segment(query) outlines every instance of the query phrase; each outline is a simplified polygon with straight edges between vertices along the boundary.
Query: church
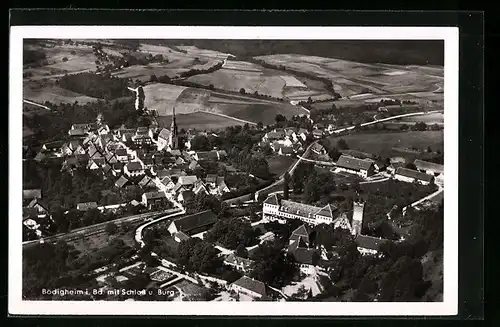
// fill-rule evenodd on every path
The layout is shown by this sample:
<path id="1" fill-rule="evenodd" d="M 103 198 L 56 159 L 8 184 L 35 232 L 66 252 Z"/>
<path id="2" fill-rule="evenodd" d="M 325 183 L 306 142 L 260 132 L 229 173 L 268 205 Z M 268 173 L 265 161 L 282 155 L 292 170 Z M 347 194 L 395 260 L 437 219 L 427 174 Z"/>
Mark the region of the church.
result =
<path id="1" fill-rule="evenodd" d="M 170 130 L 163 128 L 160 132 L 158 136 L 157 147 L 159 151 L 165 150 L 169 151 L 178 149 L 178 145 L 179 140 L 178 133 L 178 128 L 176 123 L 175 110 L 174 106 L 173 111 L 172 120 Z"/>

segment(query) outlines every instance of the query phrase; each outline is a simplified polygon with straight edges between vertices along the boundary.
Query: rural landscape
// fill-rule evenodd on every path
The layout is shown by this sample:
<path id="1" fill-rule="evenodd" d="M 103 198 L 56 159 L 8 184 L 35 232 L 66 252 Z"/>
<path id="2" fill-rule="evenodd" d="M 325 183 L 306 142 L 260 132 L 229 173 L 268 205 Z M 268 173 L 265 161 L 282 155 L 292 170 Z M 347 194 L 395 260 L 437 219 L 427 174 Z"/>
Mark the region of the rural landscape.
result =
<path id="1" fill-rule="evenodd" d="M 196 301 L 441 302 L 443 298 L 444 161 L 444 41 L 372 41 L 84 39 L 25 39 L 23 46 L 23 131 L 22 289 L 23 300 Z"/>

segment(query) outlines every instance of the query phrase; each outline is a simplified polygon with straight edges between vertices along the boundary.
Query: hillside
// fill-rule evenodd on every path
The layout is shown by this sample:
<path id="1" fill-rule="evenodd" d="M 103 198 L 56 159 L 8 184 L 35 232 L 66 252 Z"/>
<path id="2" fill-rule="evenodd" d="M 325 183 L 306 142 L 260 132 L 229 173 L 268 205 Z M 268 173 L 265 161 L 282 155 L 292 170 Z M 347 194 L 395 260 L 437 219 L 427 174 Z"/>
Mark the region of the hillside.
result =
<path id="1" fill-rule="evenodd" d="M 413 40 L 409 41 L 369 40 L 340 40 L 336 41 L 326 40 L 304 40 L 300 41 L 294 40 L 157 40 L 149 39 L 141 42 L 160 45 L 190 45 L 205 49 L 209 49 L 232 54 L 241 58 L 265 55 L 289 53 L 325 57 L 334 58 L 365 63 L 381 63 L 405 65 L 444 65 L 444 42 L 436 40 Z"/>

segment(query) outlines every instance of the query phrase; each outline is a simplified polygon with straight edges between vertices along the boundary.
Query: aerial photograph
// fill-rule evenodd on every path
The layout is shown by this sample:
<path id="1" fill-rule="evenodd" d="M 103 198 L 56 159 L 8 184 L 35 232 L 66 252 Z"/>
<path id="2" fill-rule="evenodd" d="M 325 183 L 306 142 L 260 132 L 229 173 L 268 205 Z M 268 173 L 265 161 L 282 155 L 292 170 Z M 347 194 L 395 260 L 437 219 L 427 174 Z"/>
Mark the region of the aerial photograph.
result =
<path id="1" fill-rule="evenodd" d="M 23 39 L 22 140 L 22 299 L 28 301 L 198 301 L 351 302 L 443 302 L 444 158 L 444 40 L 254 40 L 182 39 Z"/>

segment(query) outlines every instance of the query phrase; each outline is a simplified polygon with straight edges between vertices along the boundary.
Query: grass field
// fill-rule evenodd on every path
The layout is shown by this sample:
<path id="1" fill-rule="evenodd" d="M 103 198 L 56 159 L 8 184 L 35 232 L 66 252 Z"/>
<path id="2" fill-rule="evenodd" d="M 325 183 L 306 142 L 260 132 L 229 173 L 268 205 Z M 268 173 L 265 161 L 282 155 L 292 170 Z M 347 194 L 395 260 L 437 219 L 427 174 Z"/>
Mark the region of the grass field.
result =
<path id="1" fill-rule="evenodd" d="M 276 155 L 272 155 L 272 156 L 265 157 L 268 163 L 270 172 L 276 176 L 281 176 L 297 159 L 293 157 Z"/>
<path id="2" fill-rule="evenodd" d="M 144 106 L 149 109 L 153 109 L 157 110 L 159 116 L 171 115 L 177 99 L 182 92 L 187 89 L 187 87 L 168 84 L 157 83 L 147 85 L 143 88 L 145 96 Z"/>
<path id="3" fill-rule="evenodd" d="M 208 113 L 203 112 L 199 112 L 187 114 L 176 114 L 176 121 L 179 129 L 195 129 L 199 131 L 207 131 L 223 129 L 229 126 L 243 125 L 244 123 L 232 119 L 219 116 Z M 162 127 L 170 127 L 171 121 L 171 116 L 164 116 L 156 118 L 161 128 Z"/>
<path id="4" fill-rule="evenodd" d="M 320 77 L 331 79 L 337 92 L 343 97 L 348 97 L 363 93 L 382 94 L 418 92 L 432 92 L 442 88 L 443 79 L 442 75 L 443 67 L 438 67 L 404 66 L 372 64 L 362 64 L 357 62 L 320 57 L 291 54 L 281 54 L 277 55 L 260 56 L 256 58 L 275 65 L 282 65 L 288 68 Z"/>
<path id="5" fill-rule="evenodd" d="M 357 133 L 339 137 L 330 137 L 329 140 L 332 144 L 336 144 L 338 139 L 343 138 L 347 143 L 350 149 L 353 149 L 382 156 L 380 157 L 389 157 L 402 154 L 393 150 L 394 147 L 401 148 L 414 148 L 425 150 L 430 146 L 434 150 L 438 149 L 443 152 L 444 140 L 443 131 L 411 131 L 409 132 L 379 133 Z"/>
<path id="6" fill-rule="evenodd" d="M 283 97 L 282 92 L 285 82 L 280 76 L 267 76 L 258 71 L 252 70 L 248 70 L 226 69 L 225 67 L 212 73 L 193 76 L 188 79 L 189 81 L 208 86 L 208 85 L 213 84 L 215 88 L 237 92 L 242 88 L 248 93 L 253 93 L 257 91 L 260 94 L 270 95 L 270 96 L 279 98 Z"/>
<path id="7" fill-rule="evenodd" d="M 403 119 L 399 120 L 397 120 L 397 122 L 406 123 L 404 122 L 413 123 L 420 122 L 424 122 L 427 124 L 432 124 L 436 123 L 441 124 L 439 123 L 444 123 L 444 113 L 435 113 L 426 115 L 419 116 L 407 117 Z"/>
<path id="8" fill-rule="evenodd" d="M 48 64 L 41 67 L 24 69 L 24 72 L 31 72 L 35 76 L 39 76 L 80 71 L 88 69 L 95 69 L 96 65 L 95 62 L 97 58 L 93 53 L 91 46 L 79 45 L 69 45 L 65 45 L 49 47 L 43 47 L 31 45 L 26 45 L 24 49 L 33 49 L 42 50 L 45 52 L 47 61 Z M 68 60 L 64 62 L 62 58 L 67 58 Z"/>
<path id="9" fill-rule="evenodd" d="M 42 104 L 48 101 L 55 104 L 66 103 L 73 103 L 77 100 L 79 104 L 81 104 L 98 101 L 97 99 L 61 88 L 59 86 L 48 84 L 39 84 L 35 82 L 23 82 L 23 98 L 34 102 Z"/>

